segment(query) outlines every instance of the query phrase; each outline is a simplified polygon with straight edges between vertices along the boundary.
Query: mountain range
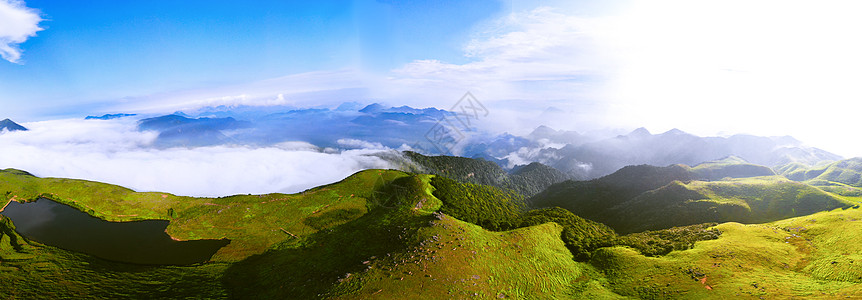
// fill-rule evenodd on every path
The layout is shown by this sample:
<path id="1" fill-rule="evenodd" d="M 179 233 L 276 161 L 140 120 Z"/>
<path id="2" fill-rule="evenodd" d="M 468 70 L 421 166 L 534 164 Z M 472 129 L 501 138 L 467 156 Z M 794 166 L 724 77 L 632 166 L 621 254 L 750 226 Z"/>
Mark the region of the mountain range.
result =
<path id="1" fill-rule="evenodd" d="M 549 147 L 534 151 L 520 151 L 528 154 L 518 160 L 538 161 L 558 169 L 577 179 L 592 179 L 610 174 L 627 165 L 649 164 L 661 166 L 673 164 L 682 164 L 693 165 L 730 156 L 736 156 L 754 164 L 772 167 L 792 163 L 798 163 L 802 165 L 815 165 L 822 162 L 841 160 L 839 156 L 817 148 L 809 147 L 790 137 L 760 137 L 748 135 L 735 135 L 728 137 L 699 137 L 676 129 L 660 134 L 653 134 L 643 128 L 637 129 L 628 134 L 611 138 L 589 141 L 569 132 L 550 134 L 549 128 L 539 128 L 531 134 L 535 142 L 535 137 L 556 137 L 556 141 L 561 141 L 560 136 L 566 136 L 568 140 L 578 141 L 558 148 Z"/>
<path id="2" fill-rule="evenodd" d="M 377 103 L 364 106 L 358 103 L 348 102 L 336 108 L 299 108 L 284 106 L 256 107 L 205 107 L 197 110 L 141 119 L 137 128 L 142 131 L 156 131 L 160 133 L 153 146 L 162 148 L 177 147 L 193 147 L 231 144 L 267 146 L 290 141 L 303 141 L 324 149 L 385 148 L 414 151 L 428 155 L 453 154 L 463 157 L 480 158 L 497 164 L 505 170 L 538 162 L 556 169 L 573 179 L 588 180 L 608 175 L 625 166 L 645 164 L 660 166 L 675 164 L 694 165 L 733 156 L 754 164 L 772 168 L 795 163 L 806 168 L 840 160 L 841 156 L 806 145 L 791 137 L 763 137 L 741 134 L 725 137 L 699 137 L 676 129 L 655 135 L 642 127 L 624 135 L 610 136 L 586 134 L 540 126 L 524 137 L 507 133 L 490 134 L 454 121 L 455 113 L 434 108 L 389 107 Z M 444 125 L 452 131 L 444 142 L 436 140 L 438 131 Z M 89 119 L 106 119 L 130 116 L 127 114 L 111 114 Z"/>
<path id="3" fill-rule="evenodd" d="M 288 141 L 304 141 L 322 148 L 345 148 L 355 147 L 351 141 L 375 143 L 381 147 L 398 148 L 407 145 L 414 145 L 425 140 L 425 136 L 434 124 L 451 113 L 433 108 L 417 109 L 404 106 L 400 107 L 385 107 L 379 104 L 373 104 L 362 107 L 354 103 L 345 103 L 335 109 L 323 108 L 310 108 L 300 109 L 289 107 L 217 107 L 198 110 L 191 114 L 182 112 L 157 117 L 142 119 L 138 128 L 143 131 L 152 130 L 160 133 L 154 145 L 158 147 L 168 147 L 183 146 L 190 147 L 226 144 L 238 144 L 266 146 Z"/>
<path id="4" fill-rule="evenodd" d="M 831 193 L 801 182 L 795 182 L 774 173 L 769 168 L 753 166 L 735 158 L 712 162 L 697 166 L 675 165 L 660 167 L 645 165 L 627 166 L 612 174 L 589 181 L 567 181 L 555 184 L 530 199 L 530 204 L 535 207 L 562 207 L 582 217 L 606 224 L 622 234 L 712 222 L 763 223 L 840 208 L 846 208 L 857 204 L 837 194 Z M 721 174 L 719 180 L 714 174 Z"/>

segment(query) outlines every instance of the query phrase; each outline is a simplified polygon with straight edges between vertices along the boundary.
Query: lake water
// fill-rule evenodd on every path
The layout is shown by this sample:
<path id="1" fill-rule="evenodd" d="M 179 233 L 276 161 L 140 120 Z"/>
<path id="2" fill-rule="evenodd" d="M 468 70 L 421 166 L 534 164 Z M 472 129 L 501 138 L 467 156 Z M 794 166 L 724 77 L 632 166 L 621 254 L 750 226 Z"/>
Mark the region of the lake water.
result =
<path id="1" fill-rule="evenodd" d="M 109 260 L 141 264 L 172 264 L 177 265 L 190 264 L 208 261 L 215 252 L 230 243 L 227 239 L 213 240 L 175 241 L 164 231 L 170 222 L 163 220 L 154 220 L 127 222 L 109 222 L 96 218 L 69 206 L 45 199 L 40 199 L 34 202 L 23 204 L 13 201 L 0 213 L 10 218 L 15 225 L 18 233 L 27 238 L 45 244 L 69 250 L 78 251 Z"/>

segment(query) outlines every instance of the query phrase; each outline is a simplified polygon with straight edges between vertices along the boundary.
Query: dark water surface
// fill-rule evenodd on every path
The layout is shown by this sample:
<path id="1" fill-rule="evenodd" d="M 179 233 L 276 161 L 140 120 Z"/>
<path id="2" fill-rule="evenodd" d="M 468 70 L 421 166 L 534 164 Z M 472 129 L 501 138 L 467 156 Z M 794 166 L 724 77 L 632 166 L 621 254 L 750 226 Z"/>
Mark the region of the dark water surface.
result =
<path id="1" fill-rule="evenodd" d="M 1 214 L 9 217 L 17 228 L 17 232 L 27 238 L 44 244 L 81 252 L 109 260 L 142 264 L 190 264 L 208 261 L 216 251 L 230 243 L 228 239 L 213 240 L 175 241 L 164 231 L 170 222 L 163 220 L 154 220 L 127 222 L 109 222 L 96 218 L 69 206 L 46 199 L 40 199 L 34 202 L 22 204 L 13 200 Z"/>

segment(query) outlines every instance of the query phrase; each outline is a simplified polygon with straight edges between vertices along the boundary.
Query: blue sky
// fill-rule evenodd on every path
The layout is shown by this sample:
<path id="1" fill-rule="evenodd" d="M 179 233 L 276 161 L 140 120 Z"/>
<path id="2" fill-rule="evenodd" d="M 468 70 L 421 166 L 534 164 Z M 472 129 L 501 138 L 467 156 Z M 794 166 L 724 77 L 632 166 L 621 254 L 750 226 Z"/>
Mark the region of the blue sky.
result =
<path id="1" fill-rule="evenodd" d="M 413 60 L 431 57 L 452 62 L 463 62 L 460 47 L 467 38 L 472 25 L 500 13 L 502 6 L 498 1 L 410 1 L 405 3 L 364 1 L 262 1 L 253 3 L 229 1 L 89 1 L 84 4 L 75 1 L 26 1 L 26 6 L 38 10 L 44 20 L 39 25 L 43 30 L 19 46 L 24 53 L 19 64 L 0 63 L 0 101 L 7 107 L 19 105 L 21 117 L 38 117 L 39 111 L 58 105 L 71 112 L 87 108 L 89 103 L 177 90 L 256 81 L 303 72 L 349 68 L 376 72 L 388 70 Z"/>
<path id="2" fill-rule="evenodd" d="M 231 1 L 40 1 L 0 0 L 0 93 L 0 117 L 25 122 L 117 112 L 166 113 L 208 105 L 264 105 L 331 106 L 347 101 L 380 102 L 395 105 L 448 107 L 469 90 L 494 114 L 484 126 L 523 135 L 539 124 L 580 131 L 608 127 L 631 129 L 644 126 L 655 133 L 677 128 L 700 135 L 747 133 L 762 135 L 792 135 L 808 143 L 845 155 L 862 155 L 862 141 L 847 138 L 858 125 L 858 113 L 862 108 L 862 55 L 862 17 L 862 3 L 851 0 L 798 1 L 794 0 L 516 1 L 260 1 L 251 3 Z M 536 118 L 549 106 L 564 112 L 557 120 Z"/>

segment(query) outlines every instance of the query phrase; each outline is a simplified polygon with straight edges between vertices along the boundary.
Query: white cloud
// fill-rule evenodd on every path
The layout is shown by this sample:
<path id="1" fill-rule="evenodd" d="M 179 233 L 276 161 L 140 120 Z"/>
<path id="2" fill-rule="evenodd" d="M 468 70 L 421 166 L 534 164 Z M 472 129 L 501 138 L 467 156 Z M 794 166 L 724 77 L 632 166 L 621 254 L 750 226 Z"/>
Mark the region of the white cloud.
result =
<path id="1" fill-rule="evenodd" d="M 476 122 L 479 128 L 497 133 L 507 132 L 525 135 L 541 124 L 582 131 L 602 128 L 606 120 L 603 84 L 616 67 L 609 54 L 604 52 L 598 35 L 606 25 L 601 18 L 569 14 L 564 8 L 534 7 L 528 10 L 507 15 L 481 26 L 464 47 L 464 55 L 472 61 L 461 64 L 449 63 L 433 59 L 417 60 L 392 71 L 391 75 L 374 90 L 374 95 L 386 99 L 402 99 L 421 105 L 449 108 L 468 90 L 488 108 L 489 116 Z M 567 113 L 564 117 L 550 119 L 541 117 L 544 110 L 552 106 Z"/>
<path id="2" fill-rule="evenodd" d="M 592 81 L 593 77 L 603 75 L 607 60 L 598 59 L 603 55 L 595 51 L 593 32 L 589 29 L 597 25 L 592 19 L 568 15 L 550 7 L 540 7 L 527 12 L 511 14 L 492 23 L 475 35 L 464 48 L 465 56 L 472 58 L 472 62 L 461 64 L 448 63 L 433 59 L 417 60 L 393 71 L 394 76 L 389 80 L 405 87 L 396 92 L 410 92 L 418 96 L 439 95 L 441 90 L 463 93 L 468 90 L 487 99 L 528 99 L 532 100 L 565 99 L 575 100 L 576 96 L 582 96 L 584 81 Z"/>
<path id="3" fill-rule="evenodd" d="M 338 139 L 337 144 L 343 147 L 351 149 L 385 149 L 387 148 L 378 142 L 369 142 L 364 140 L 345 138 L 343 139 Z"/>
<path id="4" fill-rule="evenodd" d="M 655 132 L 677 127 L 702 135 L 710 135 L 721 131 L 744 132 L 761 135 L 792 135 L 802 140 L 845 155 L 862 155 L 862 143 L 842 136 L 845 130 L 858 127 L 856 114 L 862 107 L 862 90 L 858 89 L 862 76 L 862 40 L 858 39 L 862 22 L 858 15 L 862 8 L 862 2 L 835 0 L 813 2 L 807 1 L 700 1 L 665 0 L 637 2 L 615 17 L 606 19 L 606 31 L 602 34 L 605 51 L 613 53 L 620 68 L 609 85 L 610 100 L 615 102 L 619 119 L 628 121 L 631 126 L 646 126 Z"/>
<path id="5" fill-rule="evenodd" d="M 13 63 L 20 63 L 21 51 L 18 47 L 18 45 L 25 42 L 28 38 L 36 36 L 36 32 L 44 30 L 38 26 L 42 20 L 38 11 L 27 7 L 23 1 L 11 0 L 0 0 L 0 55 L 4 59 Z"/>
<path id="6" fill-rule="evenodd" d="M 360 170 L 371 168 L 391 168 L 390 164 L 373 154 L 386 150 L 357 149 L 338 152 L 323 151 L 312 145 L 300 142 L 291 142 L 263 148 L 216 146 L 218 147 L 155 149 L 145 147 L 155 139 L 156 134 L 151 132 L 136 132 L 134 119 L 126 118 L 106 121 L 62 120 L 23 124 L 31 130 L 0 134 L 0 168 L 15 168 L 25 170 L 38 176 L 85 179 L 116 184 L 140 191 L 159 191 L 192 196 L 221 196 L 246 193 L 257 194 L 277 192 L 294 193 L 313 187 L 338 181 Z"/>
<path id="7" fill-rule="evenodd" d="M 464 54 L 473 61 L 457 64 L 431 59 L 416 60 L 394 71 L 387 83 L 392 86 L 384 96 L 403 95 L 445 108 L 445 99 L 455 99 L 468 90 L 485 103 L 492 115 L 491 126 L 507 130 L 536 124 L 523 121 L 525 115 L 536 115 L 524 106 L 511 111 L 511 102 L 494 103 L 506 99 L 535 103 L 536 109 L 553 106 L 572 113 L 564 119 L 538 121 L 560 124 L 560 128 L 582 131 L 610 127 L 634 128 L 643 126 L 659 133 L 676 127 L 699 135 L 714 135 L 720 132 L 747 133 L 761 135 L 792 135 L 808 143 L 845 155 L 862 155 L 862 141 L 841 136 L 847 130 L 858 127 L 856 114 L 862 109 L 862 71 L 862 39 L 856 38 L 862 33 L 861 2 L 848 0 L 807 1 L 681 0 L 632 1 L 601 14 L 585 14 L 572 7 L 536 8 L 502 17 L 479 32 L 464 48 Z"/>

